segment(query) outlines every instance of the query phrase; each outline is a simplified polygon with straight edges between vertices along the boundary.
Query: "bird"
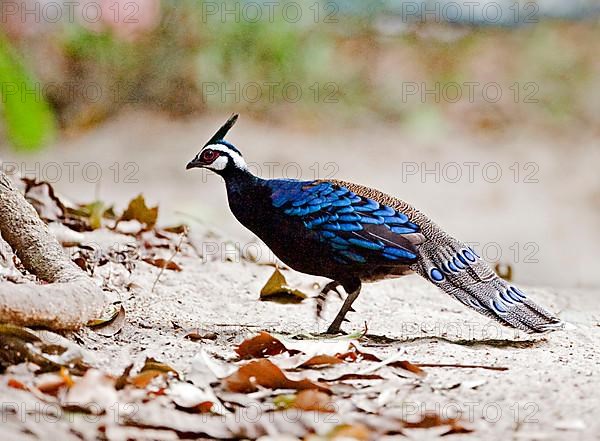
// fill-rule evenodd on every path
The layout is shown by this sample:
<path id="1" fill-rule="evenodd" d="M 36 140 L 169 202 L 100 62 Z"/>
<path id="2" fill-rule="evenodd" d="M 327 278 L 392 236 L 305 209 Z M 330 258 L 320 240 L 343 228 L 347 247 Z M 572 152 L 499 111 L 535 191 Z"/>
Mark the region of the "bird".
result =
<path id="1" fill-rule="evenodd" d="M 564 328 L 564 324 L 557 316 L 538 305 L 521 289 L 498 276 L 473 248 L 449 235 L 423 213 L 404 201 L 375 189 L 345 181 L 329 179 L 306 180 L 286 179 L 264 179 L 252 174 L 240 150 L 224 139 L 239 117 L 235 113 L 218 130 L 187 165 L 186 169 L 201 168 L 213 171 L 224 179 L 230 209 L 239 222 L 261 239 L 284 264 L 297 271 L 330 279 L 317 297 L 317 314 L 319 318 L 330 293 L 335 293 L 342 298 L 339 288 L 343 288 L 347 298 L 325 333 L 338 334 L 348 312 L 354 311 L 352 305 L 359 295 L 363 283 L 398 277 L 413 273 L 418 274 L 464 305 L 504 325 L 530 333 L 543 333 Z"/>

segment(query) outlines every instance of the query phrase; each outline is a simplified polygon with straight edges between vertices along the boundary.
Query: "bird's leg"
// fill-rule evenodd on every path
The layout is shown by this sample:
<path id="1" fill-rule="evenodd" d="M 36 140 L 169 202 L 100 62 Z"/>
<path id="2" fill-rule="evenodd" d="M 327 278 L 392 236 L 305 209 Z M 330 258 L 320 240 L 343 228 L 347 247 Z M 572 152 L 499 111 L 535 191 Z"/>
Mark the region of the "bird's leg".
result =
<path id="1" fill-rule="evenodd" d="M 354 280 L 349 284 L 343 285 L 345 290 L 349 293 L 344 302 L 340 310 L 331 324 L 328 328 L 326 332 L 328 334 L 337 334 L 341 332 L 340 328 L 343 321 L 345 321 L 345 316 L 348 312 L 353 311 L 352 306 L 353 302 L 356 300 L 360 293 L 361 288 L 361 284 L 360 280 Z"/>
<path id="2" fill-rule="evenodd" d="M 333 291 L 337 294 L 340 299 L 343 299 L 342 294 L 336 289 L 340 286 L 344 286 L 340 282 L 336 281 L 332 281 L 327 283 L 316 298 L 316 312 L 317 318 L 321 317 L 323 307 L 326 302 L 329 292 Z"/>

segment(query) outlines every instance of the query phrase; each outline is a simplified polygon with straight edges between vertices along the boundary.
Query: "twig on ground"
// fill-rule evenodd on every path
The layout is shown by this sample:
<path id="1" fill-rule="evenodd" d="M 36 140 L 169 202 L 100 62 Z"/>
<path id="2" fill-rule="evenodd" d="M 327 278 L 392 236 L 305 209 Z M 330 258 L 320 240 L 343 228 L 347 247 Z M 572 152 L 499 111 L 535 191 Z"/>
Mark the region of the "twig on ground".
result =
<path id="1" fill-rule="evenodd" d="M 180 251 L 184 239 L 187 235 L 188 231 L 187 227 L 184 227 L 184 231 L 180 235 L 178 243 L 176 246 L 174 251 L 167 261 L 162 266 L 159 273 L 156 278 L 151 288 L 151 292 L 153 292 L 160 278 L 166 269 Z"/>
<path id="2" fill-rule="evenodd" d="M 505 371 L 509 369 L 508 367 L 501 367 L 481 365 L 468 365 L 454 364 L 420 363 L 416 363 L 414 364 L 420 367 L 441 367 L 464 368 L 475 368 L 492 370 L 501 371 Z"/>

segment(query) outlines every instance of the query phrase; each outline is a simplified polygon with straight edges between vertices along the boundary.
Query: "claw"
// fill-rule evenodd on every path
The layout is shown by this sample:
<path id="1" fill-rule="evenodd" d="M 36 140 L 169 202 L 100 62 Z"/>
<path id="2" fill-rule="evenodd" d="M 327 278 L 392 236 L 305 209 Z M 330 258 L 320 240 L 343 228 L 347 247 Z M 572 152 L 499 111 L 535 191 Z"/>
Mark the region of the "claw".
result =
<path id="1" fill-rule="evenodd" d="M 338 290 L 338 287 L 341 286 L 338 282 L 332 281 L 325 285 L 318 296 L 316 298 L 316 314 L 317 318 L 320 318 L 322 314 L 324 305 L 325 305 L 328 296 L 331 291 L 335 292 L 340 299 L 340 301 L 344 299 L 342 295 Z"/>
<path id="2" fill-rule="evenodd" d="M 350 312 L 356 312 L 356 310 L 352 307 L 351 307 L 347 310 Z"/>

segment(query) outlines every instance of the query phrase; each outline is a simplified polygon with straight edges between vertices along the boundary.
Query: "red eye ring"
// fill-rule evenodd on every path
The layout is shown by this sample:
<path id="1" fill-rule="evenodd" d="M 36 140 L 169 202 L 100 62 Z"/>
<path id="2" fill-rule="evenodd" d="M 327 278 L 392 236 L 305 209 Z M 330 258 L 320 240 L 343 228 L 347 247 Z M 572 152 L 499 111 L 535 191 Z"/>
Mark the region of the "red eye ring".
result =
<path id="1" fill-rule="evenodd" d="M 210 163 L 214 161 L 219 155 L 216 151 L 209 149 L 208 149 L 203 152 L 201 156 L 201 160 L 206 163 Z"/>

